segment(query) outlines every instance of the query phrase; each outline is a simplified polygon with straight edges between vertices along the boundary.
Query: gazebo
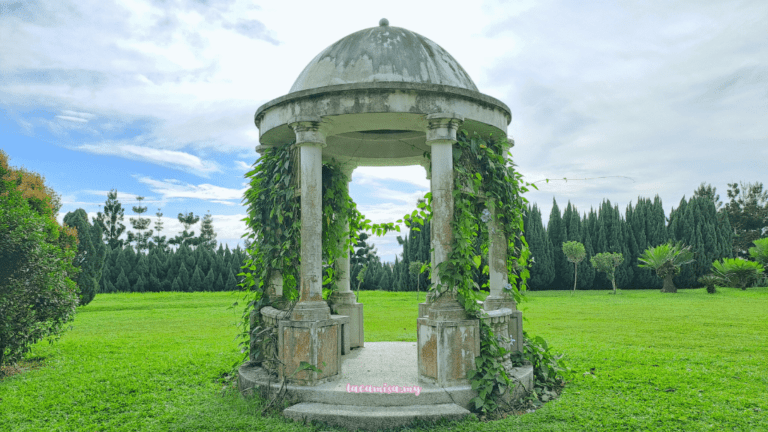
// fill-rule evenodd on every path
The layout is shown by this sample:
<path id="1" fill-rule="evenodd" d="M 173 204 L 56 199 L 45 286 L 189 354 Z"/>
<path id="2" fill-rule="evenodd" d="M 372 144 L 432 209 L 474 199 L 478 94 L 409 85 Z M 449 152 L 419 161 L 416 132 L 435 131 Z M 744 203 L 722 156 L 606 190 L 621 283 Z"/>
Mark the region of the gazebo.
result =
<path id="1" fill-rule="evenodd" d="M 512 112 L 503 102 L 479 92 L 469 75 L 453 57 L 436 43 L 411 31 L 391 25 L 383 18 L 378 26 L 352 33 L 325 49 L 310 62 L 296 80 L 289 93 L 259 107 L 254 117 L 261 136 L 257 152 L 293 141 L 298 148 L 301 218 L 300 298 L 291 313 L 269 307 L 254 312 L 276 328 L 278 336 L 277 355 L 291 372 L 303 361 L 320 368 L 323 372 L 305 371 L 288 379 L 297 398 L 314 401 L 323 386 L 331 388 L 341 375 L 344 359 L 354 348 L 364 349 L 363 304 L 357 303 L 350 288 L 348 256 L 336 264 L 342 274 L 338 290 L 327 302 L 322 299 L 321 176 L 323 161 L 333 160 L 340 164 L 348 178 L 357 166 L 423 165 L 431 182 L 432 204 L 432 281 L 440 283 L 437 265 L 447 259 L 452 238 L 451 225 L 453 210 L 453 147 L 458 128 L 484 136 L 505 137 Z M 480 350 L 479 320 L 470 319 L 450 291 L 433 302 L 419 305 L 417 345 L 418 381 L 427 388 L 454 389 L 455 395 L 465 392 L 456 403 L 465 409 L 472 396 L 466 376 Z M 490 295 L 483 305 L 496 333 L 510 338 L 512 350 L 522 350 L 522 317 L 514 302 L 502 289 L 508 281 L 506 262 L 507 242 L 500 230 L 490 230 Z M 240 368 L 240 389 L 267 384 L 266 372 L 252 363 Z M 269 282 L 272 295 L 282 295 L 282 274 L 274 272 Z M 530 367 L 509 371 L 525 384 L 531 381 Z"/>

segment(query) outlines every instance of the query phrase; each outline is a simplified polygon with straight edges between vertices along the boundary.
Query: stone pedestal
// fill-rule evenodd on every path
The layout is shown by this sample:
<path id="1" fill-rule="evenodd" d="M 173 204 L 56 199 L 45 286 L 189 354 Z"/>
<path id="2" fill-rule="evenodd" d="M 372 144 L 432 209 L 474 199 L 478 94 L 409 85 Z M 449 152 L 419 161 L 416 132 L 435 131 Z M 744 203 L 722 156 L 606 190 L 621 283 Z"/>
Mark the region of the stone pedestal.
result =
<path id="1" fill-rule="evenodd" d="M 445 387 L 468 384 L 467 376 L 469 371 L 475 368 L 475 359 L 480 353 L 480 343 L 479 320 L 475 319 L 466 319 L 466 314 L 460 304 L 453 299 L 447 298 L 437 300 L 429 309 L 429 317 L 417 319 L 417 343 L 419 381 L 434 384 Z"/>
<path id="2" fill-rule="evenodd" d="M 483 305 L 485 311 L 491 316 L 497 316 L 496 311 L 506 311 L 501 315 L 505 316 L 501 320 L 506 328 L 504 332 L 507 336 L 514 340 L 508 348 L 513 352 L 523 352 L 523 337 L 522 312 L 517 310 L 515 301 L 511 298 L 505 295 L 497 296 L 489 295 L 486 299 Z M 498 335 L 496 328 L 494 328 L 494 333 Z M 498 318 L 495 322 L 499 322 Z"/>
<path id="3" fill-rule="evenodd" d="M 300 385 L 312 386 L 335 379 L 341 373 L 342 327 L 338 320 L 332 318 L 327 320 L 305 321 L 283 320 L 279 322 L 278 337 L 279 356 L 285 367 L 280 367 L 278 372 L 280 378 L 285 378 L 288 382 Z M 292 375 L 300 366 L 301 362 L 306 362 L 322 370 L 322 372 L 315 372 L 308 369 Z"/>
<path id="4" fill-rule="evenodd" d="M 364 347 L 364 325 L 363 304 L 356 302 L 354 293 L 350 292 L 348 293 L 344 292 L 342 293 L 333 293 L 330 297 L 331 307 L 334 314 L 341 315 L 349 317 L 349 324 L 344 335 L 348 335 L 350 348 Z"/>

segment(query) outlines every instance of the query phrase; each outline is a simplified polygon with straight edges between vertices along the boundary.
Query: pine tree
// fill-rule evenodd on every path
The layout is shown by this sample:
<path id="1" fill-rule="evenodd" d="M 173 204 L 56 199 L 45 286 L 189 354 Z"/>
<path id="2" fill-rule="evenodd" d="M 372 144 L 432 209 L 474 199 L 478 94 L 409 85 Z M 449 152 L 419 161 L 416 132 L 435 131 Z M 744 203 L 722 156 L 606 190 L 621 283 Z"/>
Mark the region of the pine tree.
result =
<path id="1" fill-rule="evenodd" d="M 219 273 L 216 279 L 215 287 L 215 291 L 225 291 L 226 287 L 222 277 L 222 273 Z"/>
<path id="2" fill-rule="evenodd" d="M 114 285 L 116 292 L 131 292 L 131 286 L 129 283 L 128 278 L 125 274 L 124 270 L 121 270 L 117 279 L 117 283 Z"/>
<path id="3" fill-rule="evenodd" d="M 237 290 L 237 282 L 234 273 L 230 267 L 225 285 L 225 291 L 233 291 Z"/>
<path id="4" fill-rule="evenodd" d="M 204 290 L 203 280 L 204 276 L 199 266 L 195 266 L 192 276 L 190 280 L 190 292 L 199 292 Z"/>
<path id="5" fill-rule="evenodd" d="M 531 254 L 530 278 L 528 284 L 531 290 L 541 290 L 548 289 L 555 277 L 553 251 L 552 245 L 543 226 L 540 211 L 535 203 L 533 206 L 528 208 L 524 222 L 525 234 Z"/>
<path id="6" fill-rule="evenodd" d="M 147 281 L 149 277 L 150 271 L 147 256 L 141 252 L 137 261 L 135 268 L 136 273 L 145 281 Z"/>
<path id="7" fill-rule="evenodd" d="M 164 252 L 168 252 L 170 248 L 166 236 L 160 236 L 163 228 L 164 224 L 162 220 L 163 213 L 160 212 L 160 208 L 159 207 L 156 213 L 157 218 L 154 226 L 155 230 L 154 231 L 156 235 L 152 238 L 152 242 L 149 244 L 151 249 L 157 248 Z"/>
<path id="8" fill-rule="evenodd" d="M 78 287 L 80 300 L 79 305 L 84 306 L 91 302 L 99 290 L 99 283 L 106 256 L 106 246 L 102 240 L 102 233 L 100 225 L 91 226 L 88 222 L 88 217 L 84 209 L 79 208 L 74 212 L 70 212 L 65 215 L 63 221 L 66 225 L 77 228 L 78 243 L 76 256 L 73 261 L 73 265 L 82 271 L 73 278 Z"/>
<path id="9" fill-rule="evenodd" d="M 162 291 L 162 285 L 160 280 L 154 275 L 150 275 L 146 290 L 149 292 L 158 292 Z"/>
<path id="10" fill-rule="evenodd" d="M 728 215 L 729 221 L 733 229 L 733 256 L 749 259 L 748 249 L 752 246 L 754 241 L 768 235 L 768 190 L 763 192 L 763 184 L 758 182 L 754 184 L 750 183 L 728 183 L 729 188 L 727 192 L 730 202 L 726 204 L 724 210 Z"/>
<path id="11" fill-rule="evenodd" d="M 182 291 L 182 285 L 178 276 L 173 281 L 172 285 L 171 286 L 171 290 L 175 292 L 179 292 Z"/>
<path id="12" fill-rule="evenodd" d="M 194 234 L 194 231 L 187 231 L 199 221 L 199 217 L 194 215 L 192 211 L 185 215 L 179 212 L 178 218 L 179 222 L 184 226 L 184 231 L 172 239 L 169 240 L 169 243 L 175 245 L 185 245 L 194 248 L 197 243 L 197 239 Z"/>
<path id="13" fill-rule="evenodd" d="M 98 212 L 97 217 L 93 219 L 93 223 L 99 225 L 102 229 L 104 240 L 110 247 L 111 249 L 122 248 L 124 244 L 123 240 L 119 238 L 125 230 L 125 226 L 122 222 L 124 218 L 124 210 L 117 199 L 117 191 L 113 189 L 108 193 L 108 197 L 104 207 L 104 213 Z"/>
<path id="14" fill-rule="evenodd" d="M 206 291 L 215 291 L 216 278 L 214 272 L 213 268 L 211 268 L 207 273 L 203 281 L 203 290 Z"/>
<path id="15" fill-rule="evenodd" d="M 179 281 L 181 285 L 181 290 L 186 292 L 190 291 L 190 276 L 186 266 L 183 262 L 180 268 L 178 274 Z"/>
<path id="16" fill-rule="evenodd" d="M 582 219 L 583 233 L 584 235 L 583 242 L 586 254 L 585 258 L 579 265 L 578 271 L 580 275 L 577 282 L 577 289 L 587 290 L 588 289 L 593 289 L 596 270 L 591 264 L 591 257 L 594 256 L 593 244 L 589 229 L 588 219 L 585 213 L 583 220 Z"/>
<path id="17" fill-rule="evenodd" d="M 127 241 L 129 244 L 135 242 L 136 250 L 140 252 L 148 250 L 149 246 L 148 242 L 152 235 L 153 231 L 151 230 L 146 231 L 152 221 L 148 218 L 144 218 L 140 216 L 147 211 L 147 207 L 143 207 L 140 205 L 144 198 L 145 197 L 139 196 L 135 197 L 139 202 L 139 206 L 132 207 L 132 210 L 140 217 L 134 218 L 130 218 L 129 220 L 134 230 L 137 230 L 137 234 L 129 230 L 127 234 Z"/>
<path id="18" fill-rule="evenodd" d="M 566 232 L 558 206 L 555 199 L 553 197 L 553 205 L 547 226 L 547 235 L 553 247 L 553 258 L 555 274 L 553 281 L 551 285 L 553 289 L 568 289 L 566 273 L 570 273 L 570 265 L 562 251 L 553 246 L 562 244 L 565 240 Z"/>
<path id="19" fill-rule="evenodd" d="M 145 292 L 145 283 L 142 277 L 140 276 L 139 276 L 134 286 L 133 287 L 133 292 L 137 292 L 141 293 Z"/>
<path id="20" fill-rule="evenodd" d="M 197 241 L 200 246 L 208 250 L 214 250 L 216 246 L 216 234 L 213 227 L 213 223 L 212 216 L 209 211 L 204 217 L 202 223 L 200 235 Z"/>

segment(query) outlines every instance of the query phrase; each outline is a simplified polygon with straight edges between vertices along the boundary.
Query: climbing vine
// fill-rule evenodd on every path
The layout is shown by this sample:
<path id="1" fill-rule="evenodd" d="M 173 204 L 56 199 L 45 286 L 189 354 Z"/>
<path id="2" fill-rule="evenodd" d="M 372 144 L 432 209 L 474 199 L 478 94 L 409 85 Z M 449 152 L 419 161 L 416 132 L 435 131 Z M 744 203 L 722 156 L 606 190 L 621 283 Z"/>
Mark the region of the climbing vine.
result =
<path id="1" fill-rule="evenodd" d="M 438 265 L 440 284 L 430 284 L 428 300 L 433 301 L 450 289 L 456 289 L 457 299 L 470 317 L 479 318 L 483 317 L 481 289 L 472 279 L 473 268 L 480 268 L 481 257 L 475 254 L 478 236 L 482 251 L 488 252 L 488 217 L 496 217 L 494 226 L 502 231 L 507 241 L 507 266 L 509 281 L 503 290 L 518 302 L 522 302 L 529 273 L 527 269 L 530 252 L 525 238 L 522 215 L 527 201 L 522 195 L 531 184 L 522 182 L 522 176 L 513 169 L 514 165 L 505 158 L 507 142 L 504 138 L 486 140 L 477 135 L 470 136 L 464 131 L 459 131 L 453 148 L 454 166 L 454 214 L 451 224 L 453 239 L 448 259 Z M 252 240 L 241 274 L 245 305 L 241 327 L 241 351 L 247 355 L 250 348 L 251 311 L 275 304 L 279 309 L 288 309 L 298 299 L 300 238 L 301 231 L 299 185 L 295 173 L 300 149 L 293 143 L 266 149 L 256 166 L 245 175 L 251 182 L 243 200 L 247 202 L 248 216 L 244 219 L 250 231 L 244 236 Z M 422 225 L 431 218 L 432 196 L 429 192 L 416 211 L 393 223 L 373 224 L 360 213 L 347 191 L 348 179 L 341 166 L 334 161 L 323 163 L 322 188 L 322 209 L 323 297 L 327 299 L 330 294 L 338 289 L 339 273 L 334 262 L 351 252 L 361 232 L 370 232 L 378 236 L 391 231 L 400 231 L 399 223 Z M 478 395 L 473 401 L 476 410 L 485 414 L 498 411 L 500 395 L 514 388 L 501 361 L 508 353 L 500 337 L 494 335 L 490 325 L 480 319 L 481 352 L 469 377 Z M 519 361 L 548 366 L 547 376 L 559 374 L 566 369 L 559 356 L 552 367 L 553 355 L 545 345 L 542 350 L 540 337 L 534 345 L 526 336 L 526 349 Z M 283 274 L 283 297 L 276 299 L 270 298 L 267 285 L 274 270 Z M 345 219 L 349 221 L 348 229 L 337 222 Z M 256 313 L 256 330 L 263 331 Z M 346 237 L 346 241 L 341 245 L 338 239 Z"/>

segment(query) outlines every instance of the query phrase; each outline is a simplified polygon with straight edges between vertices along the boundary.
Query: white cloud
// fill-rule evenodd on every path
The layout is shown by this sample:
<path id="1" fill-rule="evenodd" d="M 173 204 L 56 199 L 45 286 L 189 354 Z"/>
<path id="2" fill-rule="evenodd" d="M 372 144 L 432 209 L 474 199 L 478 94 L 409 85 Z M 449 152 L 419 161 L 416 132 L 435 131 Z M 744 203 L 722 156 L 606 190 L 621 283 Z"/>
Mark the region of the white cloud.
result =
<path id="1" fill-rule="evenodd" d="M 200 158 L 186 152 L 153 148 L 149 147 L 130 144 L 123 144 L 110 142 L 106 142 L 98 145 L 92 144 L 82 144 L 75 149 L 97 154 L 119 156 L 124 158 L 152 163 L 173 168 L 186 170 L 203 175 L 212 172 L 216 172 L 220 170 L 215 162 L 201 160 Z"/>
<path id="2" fill-rule="evenodd" d="M 143 176 L 135 176 L 139 182 L 146 185 L 154 192 L 162 196 L 163 200 L 167 200 L 181 198 L 190 198 L 220 203 L 229 203 L 225 200 L 235 200 L 239 203 L 247 189 L 231 189 L 209 184 L 194 185 L 170 179 L 158 180 Z"/>

